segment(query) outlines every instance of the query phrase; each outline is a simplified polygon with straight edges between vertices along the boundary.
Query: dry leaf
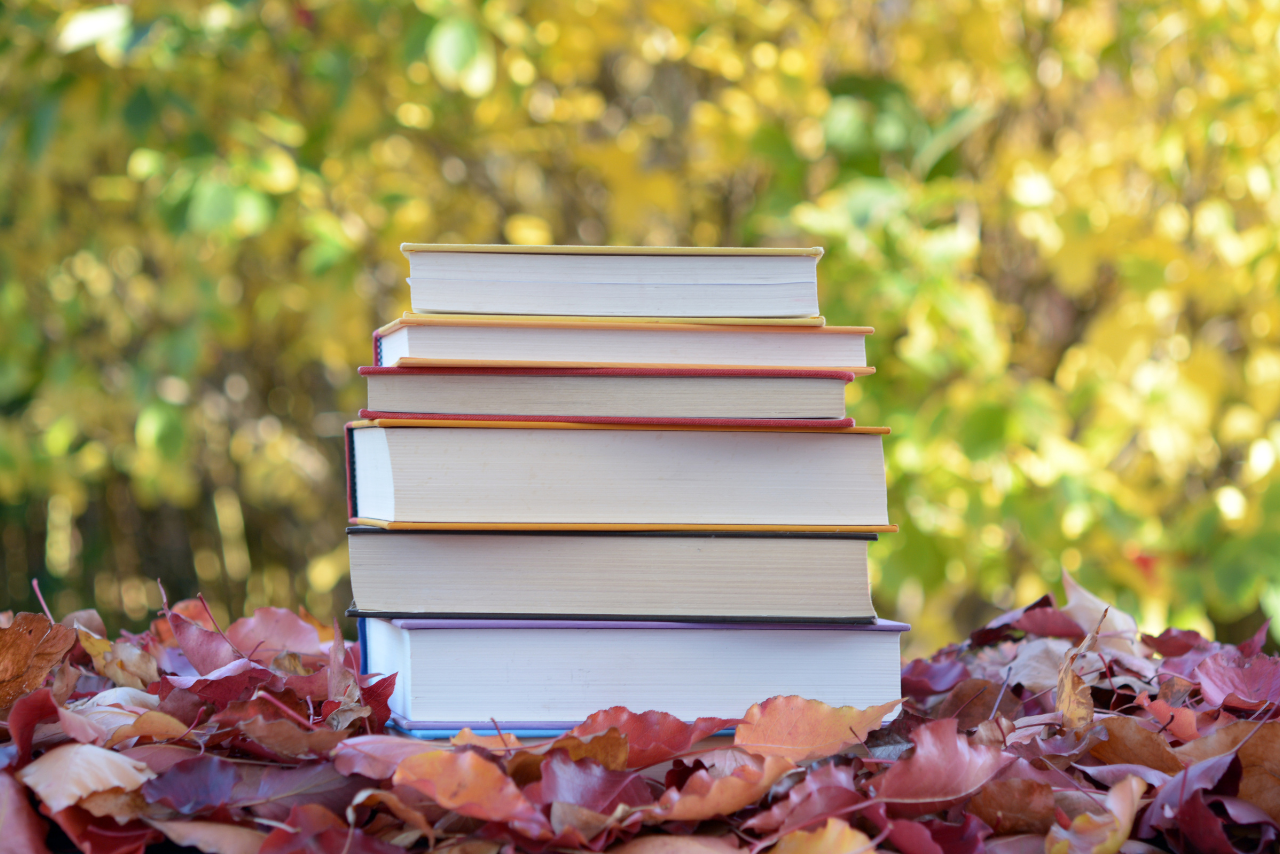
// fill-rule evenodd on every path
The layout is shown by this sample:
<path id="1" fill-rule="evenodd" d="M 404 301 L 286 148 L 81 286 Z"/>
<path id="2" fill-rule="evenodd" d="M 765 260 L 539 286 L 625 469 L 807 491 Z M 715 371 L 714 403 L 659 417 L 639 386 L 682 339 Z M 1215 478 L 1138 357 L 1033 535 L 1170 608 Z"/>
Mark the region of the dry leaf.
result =
<path id="1" fill-rule="evenodd" d="M 784 836 L 772 850 L 772 854 L 838 854 L 853 854 L 870 851 L 874 849 L 871 839 L 839 818 L 829 818 L 823 827 L 810 831 L 798 830 Z"/>
<path id="2" fill-rule="evenodd" d="M 76 636 L 73 630 L 61 625 L 52 623 L 43 615 L 23 612 L 16 615 L 10 625 L 0 630 L 0 710 L 9 708 L 18 698 L 39 688 L 50 670 L 59 663 L 75 643 Z"/>
<path id="3" fill-rule="evenodd" d="M 899 700 L 862 710 L 850 706 L 835 708 L 821 702 L 793 696 L 773 698 L 752 706 L 743 717 L 745 722 L 738 725 L 734 739 L 734 746 L 761 755 L 779 756 L 794 761 L 806 761 L 836 754 L 853 744 L 864 741 L 869 731 L 878 728 L 885 716 L 891 713 L 903 701 Z"/>
<path id="4" fill-rule="evenodd" d="M 53 749 L 19 771 L 18 779 L 32 789 L 51 812 L 58 812 L 90 794 L 115 788 L 131 792 L 157 775 L 144 763 L 124 756 L 114 751 L 88 744 L 67 744 Z"/>

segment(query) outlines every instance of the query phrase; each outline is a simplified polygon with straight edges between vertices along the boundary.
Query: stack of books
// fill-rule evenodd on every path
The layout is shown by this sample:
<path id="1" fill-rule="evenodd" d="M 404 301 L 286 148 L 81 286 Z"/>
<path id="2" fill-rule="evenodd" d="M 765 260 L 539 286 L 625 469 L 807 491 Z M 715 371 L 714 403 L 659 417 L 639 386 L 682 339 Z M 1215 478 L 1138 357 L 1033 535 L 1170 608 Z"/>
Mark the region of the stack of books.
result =
<path id="1" fill-rule="evenodd" d="M 463 727 L 546 733 L 573 726 L 600 708 L 660 709 L 685 719 L 738 716 L 767 696 L 795 694 L 837 705 L 872 706 L 899 698 L 899 624 L 876 619 L 870 595 L 867 544 L 889 530 L 881 428 L 858 426 L 845 413 L 845 384 L 868 373 L 864 327 L 829 327 L 818 313 L 816 266 L 822 250 L 407 245 L 413 311 L 374 333 L 375 364 L 361 369 L 369 384 L 369 405 L 347 429 L 350 574 L 367 672 L 399 674 L 390 704 L 398 727 L 424 734 L 447 734 Z"/>

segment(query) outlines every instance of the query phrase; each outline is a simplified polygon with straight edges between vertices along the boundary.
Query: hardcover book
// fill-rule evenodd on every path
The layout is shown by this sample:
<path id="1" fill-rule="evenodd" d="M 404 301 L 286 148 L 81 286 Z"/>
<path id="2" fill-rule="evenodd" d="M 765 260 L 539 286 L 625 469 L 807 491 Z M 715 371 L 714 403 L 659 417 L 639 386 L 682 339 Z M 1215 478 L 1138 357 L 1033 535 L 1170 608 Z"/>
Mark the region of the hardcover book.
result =
<path id="1" fill-rule="evenodd" d="M 822 248 L 778 249 L 469 245 L 404 244 L 401 249 L 410 261 L 411 302 L 415 312 L 448 312 L 495 314 L 692 317 L 721 315 L 731 305 L 733 314 L 744 317 L 808 317 L 817 314 L 816 267 Z"/>
<path id="2" fill-rule="evenodd" d="M 899 636 L 907 625 L 881 620 L 865 625 L 773 624 L 657 622 L 360 619 L 363 657 L 369 673 L 399 674 L 389 703 L 399 725 L 408 729 L 448 730 L 497 724 L 504 729 L 568 729 L 600 709 L 621 705 L 634 710 L 660 709 L 689 722 L 699 717 L 735 718 L 766 697 L 793 694 L 839 706 L 870 707 L 901 698 Z"/>
<path id="3" fill-rule="evenodd" d="M 354 523 L 396 527 L 493 526 L 637 529 L 755 528 L 781 530 L 891 531 L 888 519 L 881 428 L 852 427 L 769 430 L 748 427 L 684 428 L 669 424 L 619 425 L 488 421 L 409 421 L 377 420 L 348 425 L 350 513 Z"/>
<path id="4" fill-rule="evenodd" d="M 349 616 L 390 617 L 422 616 L 503 619 L 623 619 L 656 620 L 870 622 L 874 616 L 867 565 L 867 546 L 876 534 L 775 533 L 392 531 L 371 527 L 349 527 L 350 577 L 355 603 Z"/>

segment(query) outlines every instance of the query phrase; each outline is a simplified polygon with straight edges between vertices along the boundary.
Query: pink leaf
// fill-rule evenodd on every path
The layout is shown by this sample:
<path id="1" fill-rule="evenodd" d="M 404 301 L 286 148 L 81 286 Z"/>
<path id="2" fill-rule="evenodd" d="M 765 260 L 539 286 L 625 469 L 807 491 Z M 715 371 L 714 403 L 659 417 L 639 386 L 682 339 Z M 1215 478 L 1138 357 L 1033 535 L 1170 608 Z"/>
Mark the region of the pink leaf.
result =
<path id="1" fill-rule="evenodd" d="M 230 664 L 244 656 L 222 635 L 215 631 L 210 631 L 181 615 L 171 611 L 168 616 L 168 623 L 174 634 L 176 641 L 188 661 L 200 675 L 206 675 Z"/>
<path id="2" fill-rule="evenodd" d="M 910 758 L 898 760 L 891 768 L 871 781 L 876 798 L 898 805 L 897 813 L 909 816 L 935 812 L 972 794 L 1016 758 L 993 747 L 983 745 L 972 746 L 964 735 L 957 732 L 954 717 L 927 723 L 915 729 L 909 736 L 915 745 L 915 752 Z"/>
<path id="3" fill-rule="evenodd" d="M 1198 679 L 1203 697 L 1210 705 L 1255 710 L 1269 703 L 1280 702 L 1280 659 L 1264 655 L 1245 656 L 1236 651 L 1228 649 L 1213 655 L 1201 662 L 1194 672 L 1193 679 Z"/>
<path id="4" fill-rule="evenodd" d="M 694 744 L 726 727 L 741 722 L 737 719 L 699 718 L 690 724 L 664 712 L 652 711 L 636 714 L 619 705 L 593 714 L 566 734 L 579 737 L 605 732 L 615 726 L 627 740 L 629 747 L 627 768 L 642 768 L 663 762 L 689 751 Z"/>
<path id="5" fill-rule="evenodd" d="M 32 854 L 49 854 L 45 844 L 47 825 L 31 807 L 26 788 L 9 773 L 0 771 L 0 826 L 3 830 L 3 838 L 0 842 L 0 851 L 11 852 L 28 852 Z"/>
<path id="6" fill-rule="evenodd" d="M 227 637 L 235 647 L 260 664 L 268 665 L 282 652 L 293 652 L 306 655 L 322 655 L 318 629 L 288 609 L 273 607 L 265 607 L 256 609 L 253 616 L 239 619 L 226 630 Z"/>
<path id="7" fill-rule="evenodd" d="M 533 803 L 546 804 L 560 802 L 578 805 L 598 813 L 611 814 L 620 803 L 636 808 L 654 802 L 654 797 L 643 777 L 639 773 L 608 770 L 593 759 L 585 758 L 576 762 L 569 758 L 568 750 L 556 749 L 541 764 L 542 779 L 526 787 L 524 793 Z"/>

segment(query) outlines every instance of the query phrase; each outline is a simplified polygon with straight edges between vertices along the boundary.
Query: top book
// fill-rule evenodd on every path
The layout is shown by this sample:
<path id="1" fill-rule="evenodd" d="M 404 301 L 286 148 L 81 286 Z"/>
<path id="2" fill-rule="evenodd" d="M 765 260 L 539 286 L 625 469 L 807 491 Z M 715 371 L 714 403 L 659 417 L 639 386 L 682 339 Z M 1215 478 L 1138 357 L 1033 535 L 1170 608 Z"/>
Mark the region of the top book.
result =
<path id="1" fill-rule="evenodd" d="M 816 268 L 822 248 L 738 248 L 463 245 L 403 244 L 401 248 L 410 261 L 411 306 L 414 312 L 610 317 L 759 318 L 811 317 L 818 314 Z"/>

